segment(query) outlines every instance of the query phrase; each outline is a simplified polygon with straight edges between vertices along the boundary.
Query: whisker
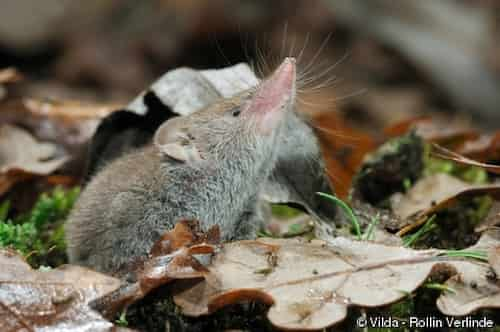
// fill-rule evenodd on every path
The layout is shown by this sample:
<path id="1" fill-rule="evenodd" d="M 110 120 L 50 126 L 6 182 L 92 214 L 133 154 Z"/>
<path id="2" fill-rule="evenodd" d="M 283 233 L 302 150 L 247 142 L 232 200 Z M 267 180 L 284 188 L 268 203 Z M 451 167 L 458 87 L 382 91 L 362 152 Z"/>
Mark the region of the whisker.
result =
<path id="1" fill-rule="evenodd" d="M 214 34 L 212 37 L 218 53 L 222 56 L 224 61 L 226 64 L 226 66 L 231 66 L 232 64 L 231 63 L 224 53 L 220 44 L 217 39 L 217 38 Z M 235 80 L 227 79 L 228 83 L 235 88 L 239 88 L 240 86 L 235 82 L 238 82 L 243 83 L 247 85 L 249 84 L 246 80 L 242 79 L 241 75 L 235 73 Z"/>
<path id="2" fill-rule="evenodd" d="M 320 79 L 327 76 L 329 74 L 340 64 L 344 61 L 350 56 L 350 52 L 346 51 L 342 57 L 334 63 L 324 70 L 321 73 L 314 77 L 314 75 L 309 81 L 308 79 L 307 84 L 309 84 L 319 80 Z"/>
<path id="3" fill-rule="evenodd" d="M 313 124 L 312 127 L 328 134 L 342 139 L 360 143 L 364 141 L 365 139 L 354 135 L 350 135 L 343 132 L 332 129 L 319 126 Z M 355 146 L 357 145 L 352 145 Z"/>
<path id="4" fill-rule="evenodd" d="M 302 58 L 304 52 L 308 44 L 310 36 L 310 35 L 309 31 L 306 35 L 305 41 L 303 46 L 300 52 L 297 56 L 296 60 L 297 64 L 299 64 Z"/>
<path id="5" fill-rule="evenodd" d="M 292 44 L 289 52 L 288 53 L 289 55 L 293 55 L 295 50 L 296 39 L 297 39 L 296 35 L 293 35 Z"/>
<path id="6" fill-rule="evenodd" d="M 304 73 L 304 75 L 308 75 L 317 58 L 322 52 L 323 50 L 326 46 L 330 39 L 332 35 L 332 33 L 329 33 L 328 35 L 322 43 L 317 51 L 310 61 L 306 66 L 303 71 Z"/>
<path id="7" fill-rule="evenodd" d="M 332 181 L 336 184 L 343 187 L 347 185 L 346 184 L 345 181 L 341 180 L 340 177 L 339 177 L 331 172 L 326 166 L 324 169 L 325 172 Z"/>
<path id="8" fill-rule="evenodd" d="M 283 34 L 283 38 L 280 53 L 280 58 L 283 58 L 284 56 L 285 49 L 286 43 L 286 38 L 288 30 L 288 20 L 286 20 L 284 26 Z"/>
<path id="9" fill-rule="evenodd" d="M 314 86 L 309 88 L 306 88 L 302 91 L 306 91 L 310 92 L 324 89 L 338 84 L 344 81 L 344 78 L 335 76 L 332 76 L 332 77 L 323 82 L 320 83 Z"/>

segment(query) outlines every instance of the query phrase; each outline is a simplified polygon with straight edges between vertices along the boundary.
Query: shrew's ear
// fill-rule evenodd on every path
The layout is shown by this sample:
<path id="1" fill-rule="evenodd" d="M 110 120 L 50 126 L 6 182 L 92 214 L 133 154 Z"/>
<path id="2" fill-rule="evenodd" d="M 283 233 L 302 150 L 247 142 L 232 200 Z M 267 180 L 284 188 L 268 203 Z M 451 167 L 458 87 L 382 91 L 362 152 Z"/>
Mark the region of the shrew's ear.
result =
<path id="1" fill-rule="evenodd" d="M 170 119 L 159 127 L 155 134 L 153 142 L 157 149 L 162 153 L 180 162 L 195 162 L 202 159 L 198 150 L 183 128 L 184 120 L 182 117 Z"/>

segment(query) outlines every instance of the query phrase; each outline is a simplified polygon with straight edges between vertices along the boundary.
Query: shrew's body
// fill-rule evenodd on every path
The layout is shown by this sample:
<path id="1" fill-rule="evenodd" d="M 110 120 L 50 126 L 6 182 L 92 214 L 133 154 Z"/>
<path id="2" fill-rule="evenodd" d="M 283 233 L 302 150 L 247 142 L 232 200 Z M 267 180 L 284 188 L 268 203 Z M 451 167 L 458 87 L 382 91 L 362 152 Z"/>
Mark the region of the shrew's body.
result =
<path id="1" fill-rule="evenodd" d="M 156 132 L 153 145 L 128 154 L 111 163 L 95 176 L 85 189 L 70 216 L 66 229 L 70 263 L 85 265 L 104 272 L 116 272 L 128 263 L 147 254 L 156 240 L 166 231 L 172 229 L 176 222 L 185 218 L 199 220 L 204 228 L 219 224 L 224 240 L 253 237 L 257 226 L 257 207 L 260 191 L 275 165 L 280 137 L 283 133 L 283 119 L 294 106 L 295 88 L 295 63 L 293 59 L 286 59 L 276 72 L 254 89 L 187 116 L 172 119 L 163 124 Z"/>

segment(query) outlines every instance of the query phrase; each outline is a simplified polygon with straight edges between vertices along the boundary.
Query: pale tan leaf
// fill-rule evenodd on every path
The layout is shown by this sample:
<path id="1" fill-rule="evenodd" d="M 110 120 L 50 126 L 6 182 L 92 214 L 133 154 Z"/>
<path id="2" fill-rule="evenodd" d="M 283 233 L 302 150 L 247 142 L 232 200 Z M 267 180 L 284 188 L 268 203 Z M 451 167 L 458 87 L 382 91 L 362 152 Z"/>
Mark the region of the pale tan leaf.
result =
<path id="1" fill-rule="evenodd" d="M 435 271 L 452 270 L 457 272 L 459 277 L 450 279 L 450 284 L 464 276 L 483 288 L 472 295 L 467 287 L 458 290 L 456 298 L 440 297 L 440 307 L 446 314 L 457 315 L 482 308 L 500 305 L 497 298 L 498 285 L 486 277 L 489 265 L 479 261 L 446 256 L 444 251 L 434 250 L 418 250 L 359 241 L 338 237 L 328 244 L 317 240 L 308 242 L 297 239 L 260 239 L 256 241 L 243 241 L 225 244 L 208 267 L 210 273 L 205 276 L 205 280 L 175 295 L 174 299 L 185 314 L 193 316 L 208 314 L 226 305 L 242 301 L 255 300 L 270 304 L 268 317 L 273 325 L 286 330 L 320 330 L 343 320 L 350 306 L 373 307 L 386 305 L 402 299 L 417 288 Z M 485 249 L 500 244 L 499 238 L 495 235 L 482 238 L 477 245 L 469 249 Z M 476 299 L 483 290 L 489 290 L 488 294 L 484 293 L 480 301 L 474 302 L 472 298 Z"/>
<path id="2" fill-rule="evenodd" d="M 500 184 L 474 185 L 461 180 L 445 173 L 438 173 L 423 178 L 417 181 L 413 187 L 409 189 L 407 193 L 403 194 L 398 193 L 391 197 L 391 203 L 392 211 L 403 221 L 409 223 L 398 232 L 400 236 L 407 233 L 425 222 L 427 217 L 438 211 L 443 209 L 452 204 L 460 198 L 470 196 L 491 195 L 497 198 L 500 194 Z"/>
<path id="3" fill-rule="evenodd" d="M 497 246 L 489 250 L 488 260 L 491 267 L 497 276 L 500 276 L 500 246 Z"/>
<path id="4" fill-rule="evenodd" d="M 406 219 L 410 217 L 423 212 L 438 204 L 438 203 L 455 196 L 459 193 L 471 187 L 471 185 L 459 179 L 444 173 L 440 173 L 420 179 L 403 195 L 401 194 L 391 197 L 392 209 L 395 214 L 402 219 Z"/>
<path id="5" fill-rule="evenodd" d="M 44 143 L 38 141 L 26 131 L 17 127 L 9 125 L 2 125 L 0 128 L 0 173 L 5 173 L 14 169 L 19 169 L 29 173 L 41 175 L 47 175 L 59 168 L 68 158 L 57 156 L 57 149 L 55 145 L 50 143 Z"/>
<path id="6" fill-rule="evenodd" d="M 0 331 L 47 331 L 109 331 L 113 328 L 113 324 L 107 321 L 98 313 L 90 309 L 87 303 L 97 298 L 116 289 L 120 284 L 119 280 L 81 267 L 65 265 L 45 272 L 34 270 L 17 254 L 11 251 L 0 250 L 0 299 Z"/>
<path id="7" fill-rule="evenodd" d="M 496 200 L 495 200 L 492 205 L 486 217 L 475 227 L 474 231 L 477 232 L 482 232 L 489 228 L 493 227 L 494 226 L 500 225 L 500 202 Z"/>
<path id="8" fill-rule="evenodd" d="M 416 288 L 425 280 L 434 265 L 433 258 L 437 255 L 437 251 L 415 251 L 400 247 L 394 247 L 364 242 L 357 242 L 342 238 L 337 238 L 329 246 L 319 240 L 309 243 L 297 240 L 269 239 L 262 239 L 258 241 L 243 241 L 224 245 L 209 267 L 210 273 L 206 281 L 175 296 L 175 302 L 182 307 L 185 314 L 196 316 L 209 313 L 229 303 L 240 300 L 259 300 L 273 305 L 267 315 L 273 324 L 282 328 L 315 330 L 327 327 L 345 318 L 348 306 L 352 305 L 367 306 L 379 306 L 397 301 Z"/>
<path id="9" fill-rule="evenodd" d="M 0 126 L 0 195 L 6 192 L 17 182 L 29 179 L 35 176 L 48 175 L 60 168 L 69 158 L 57 152 L 57 148 L 54 144 L 50 143 L 39 142 L 24 129 L 5 124 Z"/>
<path id="10" fill-rule="evenodd" d="M 469 314 L 481 308 L 500 308 L 500 287 L 497 282 L 491 281 L 487 278 L 490 272 L 490 266 L 485 263 L 460 262 L 453 264 L 458 273 L 446 282 L 446 286 L 454 290 L 451 292 L 445 292 L 437 299 L 437 306 L 440 311 L 446 315 L 461 316 Z"/>
<path id="11" fill-rule="evenodd" d="M 118 104 L 105 104 L 101 105 L 84 103 L 77 101 L 66 100 L 62 101 L 48 100 L 43 100 L 31 98 L 28 98 L 23 101 L 24 106 L 34 115 L 45 116 L 56 118 L 62 118 L 74 121 L 78 120 L 101 119 L 123 106 Z"/>

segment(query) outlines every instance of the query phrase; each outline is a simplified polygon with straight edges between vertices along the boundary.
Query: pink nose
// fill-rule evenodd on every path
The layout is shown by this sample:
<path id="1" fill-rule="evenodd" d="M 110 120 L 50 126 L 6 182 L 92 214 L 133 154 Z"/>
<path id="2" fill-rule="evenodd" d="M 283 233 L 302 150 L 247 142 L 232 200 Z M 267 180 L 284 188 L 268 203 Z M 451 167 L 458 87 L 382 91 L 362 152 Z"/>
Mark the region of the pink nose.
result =
<path id="1" fill-rule="evenodd" d="M 279 105 L 283 100 L 291 97 L 294 93 L 296 70 L 295 59 L 293 58 L 287 57 L 269 78 L 262 83 L 255 96 L 259 100 L 257 100 L 260 111 L 269 111 Z"/>
<path id="2" fill-rule="evenodd" d="M 268 133 L 273 129 L 282 117 L 284 106 L 292 101 L 295 95 L 296 68 L 295 59 L 287 56 L 280 65 L 270 77 L 266 79 L 260 84 L 250 102 L 246 111 L 253 113 L 263 133 Z"/>
<path id="3" fill-rule="evenodd" d="M 282 93 L 282 94 L 291 93 L 294 87 L 295 82 L 296 70 L 296 62 L 295 58 L 287 57 L 275 71 L 268 81 L 270 85 L 274 87 L 276 95 Z"/>

